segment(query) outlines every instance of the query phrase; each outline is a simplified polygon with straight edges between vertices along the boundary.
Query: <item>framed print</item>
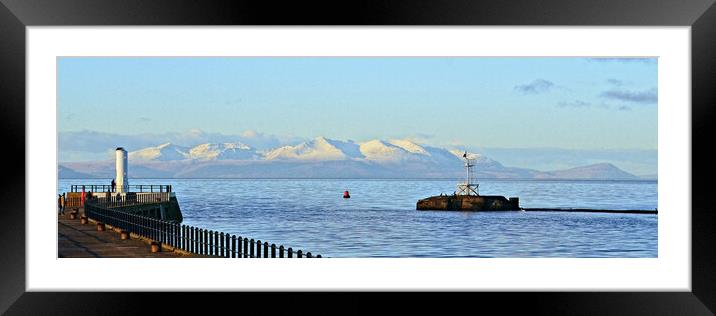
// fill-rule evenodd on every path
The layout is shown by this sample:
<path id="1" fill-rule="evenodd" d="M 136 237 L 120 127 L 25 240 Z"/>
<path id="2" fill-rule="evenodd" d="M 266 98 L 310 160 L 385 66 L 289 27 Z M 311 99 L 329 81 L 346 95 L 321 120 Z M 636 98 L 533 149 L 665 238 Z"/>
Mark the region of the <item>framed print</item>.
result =
<path id="1" fill-rule="evenodd" d="M 76 292 L 156 291 L 483 291 L 484 304 L 498 306 L 517 297 L 537 313 L 710 314 L 714 307 L 713 219 L 702 188 L 714 168 L 706 161 L 713 99 L 716 10 L 711 2 L 624 2 L 596 6 L 588 2 L 435 3 L 417 7 L 398 2 L 359 6 L 340 19 L 290 4 L 278 14 L 252 3 L 182 5 L 166 2 L 84 2 L 4 1 L 0 13 L 2 28 L 2 98 L 6 115 L 7 207 L 2 216 L 2 309 L 12 313 L 87 313 L 113 305 L 118 313 L 133 312 L 122 300 L 152 301 L 151 295 Z"/>

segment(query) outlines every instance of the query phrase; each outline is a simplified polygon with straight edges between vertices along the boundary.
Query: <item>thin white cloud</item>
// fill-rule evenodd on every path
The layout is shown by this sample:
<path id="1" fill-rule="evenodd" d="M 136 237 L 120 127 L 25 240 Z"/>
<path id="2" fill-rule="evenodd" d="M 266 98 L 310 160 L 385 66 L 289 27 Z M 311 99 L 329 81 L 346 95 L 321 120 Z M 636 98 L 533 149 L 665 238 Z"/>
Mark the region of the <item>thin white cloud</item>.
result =
<path id="1" fill-rule="evenodd" d="M 513 89 L 522 94 L 536 94 L 548 92 L 552 88 L 556 85 L 552 82 L 544 79 L 537 79 L 527 84 L 516 85 Z"/>

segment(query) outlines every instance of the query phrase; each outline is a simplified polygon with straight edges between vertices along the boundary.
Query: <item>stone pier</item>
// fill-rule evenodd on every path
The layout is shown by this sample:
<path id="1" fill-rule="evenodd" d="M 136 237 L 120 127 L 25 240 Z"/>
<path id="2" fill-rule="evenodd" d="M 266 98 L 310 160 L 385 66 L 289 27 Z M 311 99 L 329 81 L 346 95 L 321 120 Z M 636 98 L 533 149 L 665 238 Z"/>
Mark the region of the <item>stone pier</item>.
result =
<path id="1" fill-rule="evenodd" d="M 132 234 L 129 239 L 122 240 L 119 230 L 108 227 L 104 232 L 97 231 L 97 223 L 91 220 L 86 224 L 80 224 L 80 215 L 84 213 L 81 210 L 76 219 L 70 219 L 69 210 L 65 212 L 65 215 L 59 215 L 58 220 L 58 258 L 153 258 L 202 257 L 200 256 L 173 249 L 165 246 L 161 252 L 151 253 L 151 241 Z"/>

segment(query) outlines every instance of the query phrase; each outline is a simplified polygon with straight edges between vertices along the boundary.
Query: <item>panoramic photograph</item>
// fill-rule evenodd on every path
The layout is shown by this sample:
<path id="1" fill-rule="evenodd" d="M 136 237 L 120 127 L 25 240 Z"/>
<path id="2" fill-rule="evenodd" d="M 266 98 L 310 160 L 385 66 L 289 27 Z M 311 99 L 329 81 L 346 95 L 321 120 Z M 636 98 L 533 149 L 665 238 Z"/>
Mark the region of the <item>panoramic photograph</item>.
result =
<path id="1" fill-rule="evenodd" d="M 58 258 L 543 258 L 658 258 L 658 58 L 522 57 L 61 57 L 57 59 L 57 170 Z"/>

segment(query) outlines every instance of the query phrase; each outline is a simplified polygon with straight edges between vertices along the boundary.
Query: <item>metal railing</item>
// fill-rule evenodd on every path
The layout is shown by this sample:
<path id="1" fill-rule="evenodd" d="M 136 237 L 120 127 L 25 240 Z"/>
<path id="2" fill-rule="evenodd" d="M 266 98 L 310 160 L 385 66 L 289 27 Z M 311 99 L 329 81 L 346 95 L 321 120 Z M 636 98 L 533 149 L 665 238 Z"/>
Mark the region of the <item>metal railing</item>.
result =
<path id="1" fill-rule="evenodd" d="M 180 224 L 123 211 L 121 208 L 141 205 L 134 202 L 105 200 L 100 198 L 96 198 L 85 201 L 85 215 L 89 218 L 170 246 L 194 254 L 216 257 L 235 258 L 314 258 L 311 252 L 305 252 L 301 250 L 294 251 L 291 247 L 278 246 L 268 242 L 206 229 Z M 321 258 L 321 254 L 314 257 Z"/>
<path id="2" fill-rule="evenodd" d="M 87 199 L 89 196 L 89 192 L 91 192 L 92 197 L 96 199 L 101 203 L 110 207 L 118 207 L 125 204 L 121 203 L 133 203 L 134 205 L 151 204 L 164 202 L 168 202 L 171 196 L 169 192 L 141 193 L 142 194 L 130 193 L 126 194 L 124 197 L 116 195 L 112 195 L 108 192 L 94 192 L 88 191 L 86 197 Z M 65 200 L 65 208 L 70 209 L 79 208 L 85 205 L 82 199 L 81 193 L 73 192 L 74 193 L 67 194 Z"/>
<path id="3" fill-rule="evenodd" d="M 84 188 L 85 192 L 89 191 L 94 192 L 116 192 L 116 185 L 114 188 L 110 185 L 103 185 L 89 184 L 87 185 L 71 185 L 70 192 L 82 192 Z M 128 185 L 128 191 L 133 192 L 172 192 L 172 185 L 143 185 Z"/>

